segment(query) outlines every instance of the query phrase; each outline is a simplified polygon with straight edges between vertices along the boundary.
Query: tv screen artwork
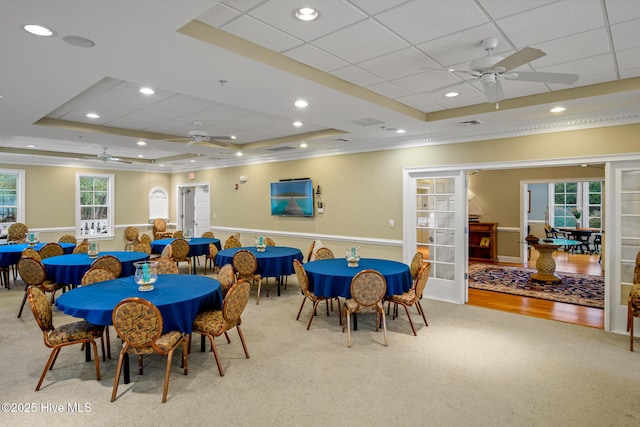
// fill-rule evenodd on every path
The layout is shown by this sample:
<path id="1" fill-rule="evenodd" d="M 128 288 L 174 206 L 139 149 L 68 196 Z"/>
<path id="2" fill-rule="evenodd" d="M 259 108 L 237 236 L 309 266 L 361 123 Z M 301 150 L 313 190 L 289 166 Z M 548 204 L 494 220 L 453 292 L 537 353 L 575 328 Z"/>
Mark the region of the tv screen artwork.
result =
<path id="1" fill-rule="evenodd" d="M 275 216 L 313 216 L 313 185 L 311 180 L 294 180 L 290 181 L 271 182 L 271 213 Z"/>

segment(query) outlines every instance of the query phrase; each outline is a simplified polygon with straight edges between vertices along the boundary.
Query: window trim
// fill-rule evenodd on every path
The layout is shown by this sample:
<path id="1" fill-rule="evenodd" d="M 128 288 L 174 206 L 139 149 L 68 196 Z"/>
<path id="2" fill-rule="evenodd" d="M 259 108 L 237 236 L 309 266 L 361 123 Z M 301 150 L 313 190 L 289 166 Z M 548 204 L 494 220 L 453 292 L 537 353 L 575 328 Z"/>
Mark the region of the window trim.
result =
<path id="1" fill-rule="evenodd" d="M 25 214 L 26 210 L 25 203 L 25 187 L 25 179 L 26 173 L 24 169 L 4 169 L 0 168 L 0 175 L 17 175 L 17 211 L 16 222 L 25 223 Z M 1 224 L 13 224 L 11 223 L 0 223 Z"/>
<path id="2" fill-rule="evenodd" d="M 76 211 L 75 216 L 75 235 L 83 238 L 90 238 L 94 240 L 112 239 L 115 235 L 115 174 L 88 173 L 86 172 L 76 172 L 76 183 L 75 206 Z M 105 234 L 85 235 L 81 234 L 81 226 L 80 179 L 84 177 L 99 178 L 104 178 L 108 179 L 107 192 L 108 190 L 107 213 L 107 233 Z"/>
<path id="3" fill-rule="evenodd" d="M 555 206 L 562 206 L 555 203 L 555 184 L 561 183 L 565 184 L 570 183 L 575 183 L 579 186 L 576 195 L 576 206 L 583 213 L 580 220 L 582 228 L 589 228 L 590 219 L 595 217 L 590 217 L 589 214 L 589 184 L 592 182 L 601 182 L 600 194 L 601 198 L 600 203 L 600 219 L 601 227 L 602 229 L 603 220 L 602 216 L 603 208 L 604 179 L 570 179 L 553 181 L 548 183 L 548 196 L 549 214 L 548 223 L 555 226 Z M 566 225 L 563 227 L 573 227 L 570 225 Z"/>

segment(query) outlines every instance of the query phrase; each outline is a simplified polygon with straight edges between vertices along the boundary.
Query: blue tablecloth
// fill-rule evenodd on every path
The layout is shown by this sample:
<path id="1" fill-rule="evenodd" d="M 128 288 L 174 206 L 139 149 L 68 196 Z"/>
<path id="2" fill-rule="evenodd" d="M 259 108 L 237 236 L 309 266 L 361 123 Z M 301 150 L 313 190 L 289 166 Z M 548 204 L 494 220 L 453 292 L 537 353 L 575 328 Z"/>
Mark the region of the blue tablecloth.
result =
<path id="1" fill-rule="evenodd" d="M 24 249 L 31 247 L 38 251 L 46 243 L 39 243 L 34 246 L 30 246 L 29 244 L 18 244 L 4 245 L 0 246 L 0 267 L 7 267 L 16 264 L 19 260 Z M 76 245 L 72 243 L 59 243 L 63 249 L 65 254 L 71 254 L 73 251 Z"/>
<path id="2" fill-rule="evenodd" d="M 196 256 L 209 255 L 209 244 L 213 243 L 220 251 L 221 247 L 220 240 L 215 238 L 191 238 L 188 242 L 190 247 L 190 251 L 189 255 L 192 257 Z M 176 239 L 170 238 L 165 239 L 159 239 L 152 242 L 151 247 L 152 253 L 157 254 L 161 254 L 164 248 Z"/>
<path id="3" fill-rule="evenodd" d="M 56 300 L 56 306 L 66 314 L 79 318 L 85 319 L 89 322 L 98 325 L 112 325 L 112 313 L 116 304 L 127 297 L 138 297 L 148 300 L 158 307 L 163 317 L 163 332 L 174 331 L 180 331 L 186 333 L 192 333 L 192 325 L 196 315 L 200 310 L 218 309 L 222 308 L 222 297 L 220 283 L 215 279 L 203 276 L 183 275 L 159 275 L 152 291 L 140 292 L 133 277 L 126 277 L 77 288 L 60 295 Z"/>
<path id="4" fill-rule="evenodd" d="M 363 258 L 359 261 L 359 267 L 347 267 L 347 261 L 343 258 L 313 261 L 304 265 L 309 281 L 309 287 L 316 295 L 324 297 L 334 297 L 338 296 L 347 298 L 351 296 L 350 287 L 353 277 L 359 272 L 366 269 L 373 269 L 379 271 L 384 277 L 386 281 L 386 295 L 402 294 L 410 289 L 412 285 L 412 279 L 409 266 L 400 262 L 387 260 Z"/>
<path id="5" fill-rule="evenodd" d="M 247 250 L 255 255 L 258 264 L 258 268 L 257 272 L 263 277 L 278 277 L 294 274 L 293 261 L 295 259 L 302 261 L 303 257 L 302 252 L 296 248 L 277 246 L 267 246 L 264 252 L 258 252 L 255 247 L 247 247 L 226 249 L 219 252 L 216 258 L 216 265 L 220 266 L 233 263 L 233 257 L 235 253 L 242 249 Z"/>
<path id="6" fill-rule="evenodd" d="M 86 253 L 78 253 L 47 258 L 41 261 L 45 266 L 48 280 L 61 284 L 80 285 L 83 275 L 88 271 L 95 259 L 91 259 Z M 107 255 L 112 255 L 119 259 L 122 265 L 122 269 L 120 277 L 132 276 L 135 272 L 134 262 L 149 260 L 149 255 L 143 252 L 119 251 L 108 251 L 106 252 L 100 252 L 100 256 Z"/>

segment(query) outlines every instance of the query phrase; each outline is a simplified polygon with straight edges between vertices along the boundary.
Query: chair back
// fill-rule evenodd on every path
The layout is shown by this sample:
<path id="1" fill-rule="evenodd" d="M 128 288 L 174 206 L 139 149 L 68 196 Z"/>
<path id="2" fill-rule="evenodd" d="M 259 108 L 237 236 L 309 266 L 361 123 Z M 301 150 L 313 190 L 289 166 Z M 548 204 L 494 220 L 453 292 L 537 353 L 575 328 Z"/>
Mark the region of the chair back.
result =
<path id="1" fill-rule="evenodd" d="M 27 248 L 25 249 L 24 249 L 21 255 L 21 258 L 31 258 L 39 260 L 41 260 L 41 256 L 40 255 L 35 249 L 31 248 Z"/>
<path id="2" fill-rule="evenodd" d="M 640 250 L 636 256 L 636 260 L 634 270 L 634 279 L 633 283 L 636 284 L 640 284 Z"/>
<path id="3" fill-rule="evenodd" d="M 386 289 L 386 281 L 380 272 L 370 269 L 366 269 L 356 274 L 352 280 L 350 288 L 351 293 L 351 297 L 359 306 L 367 308 L 373 307 L 379 303 L 385 295 Z"/>
<path id="4" fill-rule="evenodd" d="M 189 243 L 185 240 L 181 238 L 177 238 L 170 243 L 171 248 L 171 256 L 175 262 L 188 261 L 189 254 L 190 252 L 190 248 Z"/>
<path id="5" fill-rule="evenodd" d="M 83 286 L 115 279 L 116 278 L 111 271 L 101 268 L 90 268 L 83 276 L 81 281 L 81 285 Z"/>
<path id="6" fill-rule="evenodd" d="M 276 244 L 274 240 L 271 238 L 267 237 L 266 236 L 265 241 L 266 246 L 276 246 Z"/>
<path id="7" fill-rule="evenodd" d="M 163 323 L 162 315 L 156 306 L 150 302 L 144 299 L 136 297 L 132 297 L 123 300 L 116 305 L 112 314 L 112 320 L 113 326 L 118 336 L 129 346 L 138 349 L 157 349 L 158 353 L 165 354 L 156 346 L 156 340 L 162 335 Z"/>
<path id="8" fill-rule="evenodd" d="M 234 266 L 230 264 L 226 264 L 221 267 L 217 274 L 217 278 L 221 285 L 221 290 L 224 297 L 235 282 L 235 273 L 233 267 Z"/>
<path id="9" fill-rule="evenodd" d="M 139 240 L 144 243 L 146 243 L 150 245 L 152 241 L 151 237 L 147 234 L 143 233 L 144 234 L 140 235 L 140 239 Z"/>
<path id="10" fill-rule="evenodd" d="M 412 261 L 410 265 L 410 272 L 413 280 L 415 281 L 417 277 L 419 271 L 422 265 L 423 261 L 423 256 L 422 252 L 416 252 L 413 257 Z"/>
<path id="11" fill-rule="evenodd" d="M 206 231 L 202 233 L 201 237 L 204 238 L 215 238 L 215 236 L 213 232 L 209 231 Z"/>
<path id="12" fill-rule="evenodd" d="M 167 258 L 171 259 L 172 257 L 172 246 L 169 244 L 163 248 L 163 249 L 160 256 L 162 258 Z"/>
<path id="13" fill-rule="evenodd" d="M 75 236 L 71 234 L 65 234 L 59 238 L 58 243 L 68 243 L 77 244 L 77 240 Z"/>
<path id="14" fill-rule="evenodd" d="M 52 319 L 52 315 L 51 304 L 42 290 L 37 287 L 29 287 L 27 290 L 28 301 L 37 323 L 41 330 L 45 333 L 54 330 Z"/>
<path id="15" fill-rule="evenodd" d="M 234 236 L 229 236 L 231 237 L 228 237 L 224 244 L 223 248 L 225 249 L 242 247 L 241 243 L 240 243 L 239 239 Z"/>
<path id="16" fill-rule="evenodd" d="M 173 260 L 169 258 L 160 257 L 152 260 L 157 263 L 157 274 L 179 274 L 179 269 L 177 265 Z"/>
<path id="17" fill-rule="evenodd" d="M 28 228 L 25 224 L 16 222 L 10 225 L 7 231 L 7 237 L 8 241 L 13 243 L 18 242 L 22 242 L 26 241 L 26 235 L 28 232 Z"/>
<path id="18" fill-rule="evenodd" d="M 166 232 L 166 223 L 164 219 L 160 218 L 156 218 L 154 221 L 153 226 L 153 231 L 156 232 Z"/>
<path id="19" fill-rule="evenodd" d="M 249 282 L 243 279 L 235 283 L 229 290 L 224 299 L 222 311 L 223 312 L 223 316 L 227 324 L 227 328 L 231 328 L 239 324 L 240 324 L 240 318 L 248 302 L 250 294 L 250 286 Z"/>
<path id="20" fill-rule="evenodd" d="M 312 257 L 315 245 L 315 239 L 311 244 L 308 251 L 306 260 L 309 262 L 312 260 Z"/>
<path id="21" fill-rule="evenodd" d="M 254 274 L 257 268 L 257 261 L 255 256 L 250 251 L 246 250 L 240 250 L 234 254 L 232 262 L 233 262 L 233 267 L 237 274 L 239 279 L 241 278 L 250 277 Z"/>
<path id="22" fill-rule="evenodd" d="M 151 247 L 149 243 L 141 242 L 143 241 L 138 241 L 133 245 L 132 250 L 136 252 L 142 252 L 146 253 L 150 255 L 151 253 Z"/>
<path id="23" fill-rule="evenodd" d="M 62 247 L 57 243 L 51 242 L 44 245 L 39 251 L 40 257 L 44 259 L 55 256 L 63 255 L 64 251 Z"/>
<path id="24" fill-rule="evenodd" d="M 46 279 L 46 269 L 39 259 L 24 257 L 17 262 L 18 273 L 27 286 L 40 286 Z"/>
<path id="25" fill-rule="evenodd" d="M 181 230 L 176 230 L 178 231 L 174 231 L 172 235 L 172 238 L 178 239 L 182 239 L 183 237 L 183 231 Z"/>
<path id="26" fill-rule="evenodd" d="M 415 294 L 416 300 L 422 299 L 423 293 L 430 275 L 431 269 L 431 263 L 426 263 L 421 266 L 416 278 L 415 285 Z"/>
<path id="27" fill-rule="evenodd" d="M 208 258 L 211 258 L 215 260 L 215 258 L 219 252 L 218 249 L 215 244 L 211 243 L 209 245 L 209 253 Z"/>
<path id="28" fill-rule="evenodd" d="M 309 283 L 307 274 L 302 264 L 299 260 L 295 259 L 293 261 L 293 267 L 299 283 L 301 290 L 305 296 L 309 296 Z"/>
<path id="29" fill-rule="evenodd" d="M 122 270 L 122 265 L 120 261 L 115 256 L 111 255 L 103 255 L 98 258 L 91 264 L 91 268 L 99 268 L 107 270 L 113 273 L 114 277 L 119 278 Z"/>
<path id="30" fill-rule="evenodd" d="M 73 253 L 73 254 L 82 253 L 88 253 L 88 244 L 86 243 L 81 243 L 74 248 Z"/>
<path id="31" fill-rule="evenodd" d="M 134 226 L 130 226 L 125 229 L 124 236 L 127 241 L 131 242 L 138 239 L 139 233 L 138 229 Z"/>
<path id="32" fill-rule="evenodd" d="M 331 259 L 335 258 L 334 254 L 329 248 L 325 247 L 322 247 L 316 252 L 314 260 L 318 260 Z"/>

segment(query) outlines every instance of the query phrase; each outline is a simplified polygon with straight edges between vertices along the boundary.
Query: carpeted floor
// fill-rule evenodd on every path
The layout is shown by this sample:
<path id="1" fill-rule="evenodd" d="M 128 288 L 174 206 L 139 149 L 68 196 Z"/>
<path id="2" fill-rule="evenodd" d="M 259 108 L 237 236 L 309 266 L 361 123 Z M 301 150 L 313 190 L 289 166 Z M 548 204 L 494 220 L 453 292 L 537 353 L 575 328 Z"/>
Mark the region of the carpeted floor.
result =
<path id="1" fill-rule="evenodd" d="M 473 288 L 538 298 L 560 302 L 598 308 L 604 308 L 604 278 L 599 276 L 559 272 L 555 274 L 564 281 L 559 284 L 545 284 L 530 281 L 530 275 L 537 271 L 533 269 L 477 263 L 469 265 L 469 287 Z"/>

